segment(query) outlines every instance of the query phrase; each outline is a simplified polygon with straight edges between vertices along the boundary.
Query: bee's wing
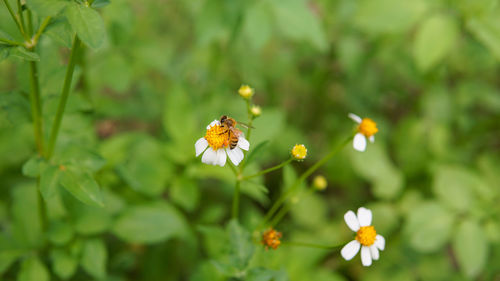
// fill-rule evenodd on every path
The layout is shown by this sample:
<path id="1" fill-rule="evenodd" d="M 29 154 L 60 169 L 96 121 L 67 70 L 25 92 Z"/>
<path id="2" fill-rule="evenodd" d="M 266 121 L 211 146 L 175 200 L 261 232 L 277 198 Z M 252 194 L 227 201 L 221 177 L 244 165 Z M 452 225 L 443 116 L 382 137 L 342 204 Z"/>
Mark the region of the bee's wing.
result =
<path id="1" fill-rule="evenodd" d="M 245 123 L 239 122 L 238 123 L 238 124 L 245 128 L 248 128 L 246 129 L 250 128 L 254 129 L 254 127 Z"/>

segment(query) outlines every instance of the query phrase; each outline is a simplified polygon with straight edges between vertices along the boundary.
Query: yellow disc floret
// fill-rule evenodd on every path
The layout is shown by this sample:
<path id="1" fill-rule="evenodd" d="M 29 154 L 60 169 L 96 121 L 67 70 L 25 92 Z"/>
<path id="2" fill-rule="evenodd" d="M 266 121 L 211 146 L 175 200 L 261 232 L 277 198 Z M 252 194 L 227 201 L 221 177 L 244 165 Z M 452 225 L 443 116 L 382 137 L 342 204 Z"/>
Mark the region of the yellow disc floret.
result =
<path id="1" fill-rule="evenodd" d="M 281 243 L 280 239 L 282 236 L 281 232 L 278 232 L 272 228 L 270 228 L 262 234 L 262 238 L 261 243 L 268 249 L 269 247 L 276 250 Z"/>
<path id="2" fill-rule="evenodd" d="M 207 129 L 205 137 L 210 147 L 214 150 L 218 150 L 218 149 L 227 147 L 229 143 L 228 138 L 228 136 L 224 129 L 219 125 L 216 124 Z"/>
<path id="3" fill-rule="evenodd" d="M 356 240 L 359 242 L 364 246 L 370 246 L 375 243 L 376 235 L 377 235 L 374 227 L 372 226 L 363 226 L 357 231 Z"/>
<path id="4" fill-rule="evenodd" d="M 358 131 L 362 134 L 367 137 L 370 137 L 377 133 L 378 131 L 376 124 L 372 119 L 368 118 L 363 118 L 358 128 Z"/>
<path id="5" fill-rule="evenodd" d="M 302 144 L 298 144 L 294 146 L 291 152 L 293 157 L 297 160 L 301 160 L 305 159 L 307 155 L 307 151 L 306 147 Z"/>

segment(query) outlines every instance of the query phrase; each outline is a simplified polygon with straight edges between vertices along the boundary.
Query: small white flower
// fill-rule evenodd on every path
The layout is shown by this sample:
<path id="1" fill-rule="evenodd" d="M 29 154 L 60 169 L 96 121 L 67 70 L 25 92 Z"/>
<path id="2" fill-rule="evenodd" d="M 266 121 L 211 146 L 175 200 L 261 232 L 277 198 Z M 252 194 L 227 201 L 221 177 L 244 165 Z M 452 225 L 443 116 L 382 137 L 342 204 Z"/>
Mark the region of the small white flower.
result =
<path id="1" fill-rule="evenodd" d="M 227 134 L 221 127 L 219 120 L 215 120 L 207 126 L 206 135 L 196 141 L 195 145 L 196 157 L 203 153 L 201 161 L 206 164 L 224 166 L 228 157 L 236 166 L 243 160 L 244 154 L 242 149 L 248 151 L 250 143 L 244 138 L 244 134 L 240 132 L 237 145 L 234 149 L 230 149 Z"/>
<path id="2" fill-rule="evenodd" d="M 355 239 L 344 246 L 341 251 L 342 257 L 347 260 L 351 260 L 359 251 L 361 248 L 361 259 L 363 266 L 369 266 L 372 264 L 372 260 L 379 260 L 379 250 L 382 251 L 385 247 L 385 240 L 383 236 L 377 234 L 374 227 L 371 226 L 372 218 L 372 212 L 364 207 L 360 207 L 357 212 L 357 216 L 352 210 L 348 211 L 344 216 L 345 221 L 349 228 L 357 233 Z"/>
<path id="3" fill-rule="evenodd" d="M 358 133 L 354 136 L 353 143 L 353 148 L 359 151 L 365 151 L 367 142 L 367 138 L 372 144 L 375 140 L 374 136 L 378 131 L 376 124 L 372 119 L 368 118 L 362 118 L 355 114 L 349 112 L 348 117 L 354 121 L 359 124 L 357 129 Z"/>

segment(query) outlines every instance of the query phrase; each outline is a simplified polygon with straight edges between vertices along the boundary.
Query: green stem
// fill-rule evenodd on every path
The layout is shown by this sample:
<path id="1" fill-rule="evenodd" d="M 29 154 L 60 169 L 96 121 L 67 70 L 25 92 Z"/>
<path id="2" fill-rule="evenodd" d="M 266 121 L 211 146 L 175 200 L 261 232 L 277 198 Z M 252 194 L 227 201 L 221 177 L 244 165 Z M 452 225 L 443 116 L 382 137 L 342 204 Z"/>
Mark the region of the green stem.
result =
<path id="1" fill-rule="evenodd" d="M 17 0 L 17 5 L 19 18 L 22 26 L 23 28 L 24 29 L 25 29 L 25 25 L 23 13 L 22 8 L 21 1 L 19 0 Z"/>
<path id="2" fill-rule="evenodd" d="M 338 145 L 329 153 L 317 162 L 302 174 L 287 191 L 288 192 L 283 193 L 273 205 L 264 218 L 262 224 L 265 224 L 275 213 L 279 208 L 286 200 L 291 193 L 295 192 L 295 190 L 300 184 L 302 182 L 320 167 L 323 165 L 334 156 L 346 145 L 353 139 L 352 135 L 343 142 Z"/>
<path id="3" fill-rule="evenodd" d="M 30 64 L 30 82 L 31 86 L 30 99 L 32 115 L 34 123 L 34 127 L 35 141 L 37 146 L 37 150 L 39 155 L 43 155 L 44 148 L 43 133 L 42 111 L 41 102 L 38 75 L 37 65 L 35 61 L 30 61 L 29 66 Z"/>
<path id="4" fill-rule="evenodd" d="M 51 158 L 53 154 L 59 131 L 65 108 L 69 94 L 71 84 L 76 61 L 78 53 L 81 43 L 78 37 L 75 36 L 67 69 L 62 92 L 57 111 L 52 127 L 50 137 L 48 150 L 47 155 L 47 159 Z"/>
<path id="5" fill-rule="evenodd" d="M 283 167 L 290 163 L 292 160 L 293 162 L 293 158 L 289 158 L 289 159 L 285 161 L 280 164 L 259 172 L 255 174 L 243 177 L 242 180 L 246 180 L 263 175 L 270 172 L 274 171 Z"/>
<path id="6" fill-rule="evenodd" d="M 19 30 L 25 39 L 26 40 L 27 40 L 28 42 L 29 38 L 25 32 L 23 26 L 20 21 L 19 18 L 16 17 L 9 3 L 8 4 L 8 0 L 4 0 L 4 2 L 10 14 L 17 26 Z"/>
<path id="7" fill-rule="evenodd" d="M 39 210 L 41 218 L 41 226 L 44 233 L 47 229 L 47 222 L 48 218 L 47 214 L 47 210 L 44 199 L 43 198 L 40 187 L 40 177 L 38 177 L 37 180 L 37 187 Z"/>
<path id="8" fill-rule="evenodd" d="M 34 36 L 32 40 L 33 44 L 36 45 L 41 35 L 50 22 L 51 18 L 51 16 L 47 16 L 41 24 L 37 32 Z"/>
<path id="9" fill-rule="evenodd" d="M 237 220 L 238 218 L 239 209 L 240 189 L 241 181 L 239 180 L 237 180 L 235 186 L 234 194 L 233 197 L 232 214 L 232 218 Z"/>
<path id="10" fill-rule="evenodd" d="M 282 245 L 287 246 L 294 246 L 307 247 L 324 249 L 333 250 L 341 249 L 343 246 L 343 244 L 339 245 L 329 246 L 331 245 L 326 245 L 311 243 L 303 242 L 289 241 L 286 241 L 282 242 Z"/>
<path id="11" fill-rule="evenodd" d="M 285 205 L 284 205 L 274 217 L 272 220 L 269 224 L 270 227 L 276 226 L 283 218 L 288 212 L 291 208 L 293 203 L 289 203 Z M 309 188 L 308 191 L 307 195 L 312 193 L 316 190 L 313 188 Z"/>

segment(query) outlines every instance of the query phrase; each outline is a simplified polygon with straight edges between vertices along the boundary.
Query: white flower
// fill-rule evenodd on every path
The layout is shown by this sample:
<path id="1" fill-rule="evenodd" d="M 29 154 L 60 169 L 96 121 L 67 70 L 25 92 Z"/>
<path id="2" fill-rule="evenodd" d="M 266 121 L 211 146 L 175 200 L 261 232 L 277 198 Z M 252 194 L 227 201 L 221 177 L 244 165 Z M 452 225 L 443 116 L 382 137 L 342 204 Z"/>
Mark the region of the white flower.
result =
<path id="1" fill-rule="evenodd" d="M 237 145 L 234 149 L 229 149 L 229 141 L 226 132 L 222 129 L 218 120 L 215 120 L 208 125 L 205 137 L 199 138 L 195 144 L 196 157 L 203 153 L 201 161 L 206 164 L 225 166 L 227 155 L 236 167 L 243 159 L 244 154 L 241 148 L 248 151 L 250 143 L 244 138 L 244 134 L 240 132 Z"/>
<path id="2" fill-rule="evenodd" d="M 348 117 L 350 118 L 359 124 L 357 129 L 358 133 L 354 137 L 353 142 L 353 146 L 355 150 L 361 151 L 365 151 L 367 142 L 367 138 L 372 144 L 375 140 L 374 136 L 378 131 L 376 124 L 372 119 L 368 118 L 362 118 L 355 114 L 349 112 Z"/>
<path id="3" fill-rule="evenodd" d="M 360 207 L 357 212 L 357 216 L 353 211 L 348 211 L 344 216 L 345 221 L 350 229 L 357 233 L 355 239 L 344 246 L 341 251 L 342 257 L 347 260 L 351 260 L 358 252 L 361 247 L 361 259 L 363 266 L 369 266 L 372 264 L 372 260 L 379 260 L 379 250 L 382 251 L 385 247 L 385 240 L 383 236 L 377 234 L 374 227 L 371 226 L 372 218 L 372 212 L 364 207 Z"/>

